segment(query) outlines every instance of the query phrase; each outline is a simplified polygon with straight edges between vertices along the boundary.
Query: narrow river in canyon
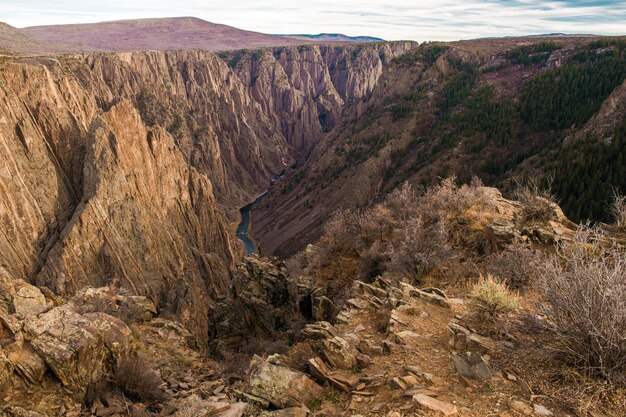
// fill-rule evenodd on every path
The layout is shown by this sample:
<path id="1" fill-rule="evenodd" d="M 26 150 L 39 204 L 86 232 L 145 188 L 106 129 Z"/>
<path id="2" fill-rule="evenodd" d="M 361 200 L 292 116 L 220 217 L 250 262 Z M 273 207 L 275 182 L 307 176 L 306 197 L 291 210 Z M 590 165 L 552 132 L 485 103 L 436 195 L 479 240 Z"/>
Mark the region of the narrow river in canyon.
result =
<path id="1" fill-rule="evenodd" d="M 241 220 L 238 226 L 236 233 L 237 237 L 243 242 L 244 246 L 244 255 L 246 256 L 257 252 L 257 248 L 248 233 L 250 228 L 251 218 L 250 212 L 254 205 L 259 202 L 267 195 L 268 191 L 266 191 L 261 194 L 255 198 L 255 200 L 240 209 Z"/>

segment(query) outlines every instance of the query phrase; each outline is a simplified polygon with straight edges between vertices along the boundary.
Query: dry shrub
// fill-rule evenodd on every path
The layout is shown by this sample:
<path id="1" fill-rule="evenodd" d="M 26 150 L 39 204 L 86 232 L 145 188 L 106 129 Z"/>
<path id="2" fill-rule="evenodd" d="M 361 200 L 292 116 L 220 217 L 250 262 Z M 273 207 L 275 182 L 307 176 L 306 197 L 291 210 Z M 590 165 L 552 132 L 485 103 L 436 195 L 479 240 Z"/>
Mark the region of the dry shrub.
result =
<path id="1" fill-rule="evenodd" d="M 552 335 L 554 342 L 553 350 L 557 353 L 556 357 L 590 374 L 617 381 L 622 384 L 626 384 L 626 250 L 615 243 L 610 243 L 607 237 L 597 229 L 581 227 L 571 242 L 562 241 L 557 244 L 557 254 L 544 262 L 541 267 L 541 290 L 550 306 L 546 328 Z"/>
<path id="2" fill-rule="evenodd" d="M 361 270 L 361 278 L 366 282 L 372 282 L 375 277 L 382 275 L 385 271 L 390 258 L 386 252 L 386 245 L 379 241 L 376 241 L 369 247 L 360 252 Z"/>
<path id="3" fill-rule="evenodd" d="M 499 280 L 489 273 L 485 276 L 481 275 L 478 282 L 473 287 L 470 294 L 469 307 L 483 316 L 494 320 L 503 314 L 516 310 L 517 308 L 516 296 L 509 290 L 505 283 Z"/>
<path id="4" fill-rule="evenodd" d="M 135 400 L 147 402 L 161 402 L 166 400 L 166 395 L 161 386 L 163 382 L 158 373 L 153 370 L 154 366 L 143 353 L 134 353 L 124 358 L 118 363 L 115 374 L 114 380 L 117 385 L 126 395 Z"/>
<path id="5" fill-rule="evenodd" d="M 622 196 L 617 189 L 613 189 L 613 196 L 612 201 L 610 207 L 610 211 L 613 218 L 614 218 L 615 224 L 620 230 L 626 231 L 626 196 Z"/>
<path id="6" fill-rule="evenodd" d="M 221 350 L 220 353 L 221 360 L 218 360 L 222 367 L 223 372 L 226 374 L 230 374 L 235 375 L 242 377 L 244 376 L 249 365 L 250 361 L 250 355 L 245 354 L 240 351 L 232 350 Z"/>
<path id="7" fill-rule="evenodd" d="M 537 179 L 533 178 L 525 182 L 516 181 L 515 185 L 514 196 L 522 205 L 522 210 L 523 220 L 528 222 L 537 221 L 546 221 L 551 220 L 555 212 L 555 205 L 557 205 L 557 198 L 549 191 L 550 187 L 541 187 Z M 548 183 L 552 183 L 549 179 Z"/>
<path id="8" fill-rule="evenodd" d="M 286 354 L 290 351 L 286 340 L 278 339 L 277 340 L 251 337 L 241 341 L 236 347 L 223 347 L 219 349 L 218 354 L 214 358 L 221 366 L 223 373 L 242 377 L 247 373 L 251 358 L 255 355 L 266 357 L 275 354 Z"/>
<path id="9" fill-rule="evenodd" d="M 463 212 L 472 207 L 489 208 L 491 203 L 480 180 L 476 177 L 473 178 L 471 183 L 459 186 L 456 182 L 455 176 L 443 180 L 438 184 L 428 189 L 424 196 L 421 198 L 420 209 L 422 216 L 428 216 L 426 220 L 435 221 L 449 217 Z"/>
<path id="10" fill-rule="evenodd" d="M 447 234 L 443 222 L 439 221 L 429 225 L 424 223 L 421 216 L 407 221 L 403 229 L 398 230 L 398 235 L 388 253 L 389 261 L 387 266 L 390 271 L 406 274 L 415 282 L 419 282 L 422 277 L 430 272 L 453 253 L 447 239 Z"/>
<path id="11" fill-rule="evenodd" d="M 524 288 L 538 279 L 538 268 L 542 258 L 540 253 L 533 249 L 531 245 L 519 241 L 515 241 L 509 245 L 501 252 L 494 254 L 488 259 L 486 268 L 489 273 L 500 278 L 506 283 L 509 288 L 516 289 Z"/>
<path id="12" fill-rule="evenodd" d="M 454 178 L 450 178 L 424 192 L 406 183 L 388 195 L 384 202 L 375 205 L 365 210 L 338 210 L 325 226 L 323 235 L 315 245 L 310 245 L 305 252 L 305 258 L 294 258 L 293 262 L 304 274 L 315 278 L 314 285 L 326 288 L 328 296 L 340 306 L 342 289 L 349 287 L 356 278 L 368 281 L 387 272 L 397 272 L 396 278 L 405 276 L 417 282 L 452 257 L 453 251 L 450 244 L 453 228 L 451 220 L 471 208 L 477 212 L 488 210 L 491 200 L 478 180 L 474 180 L 472 184 L 458 186 Z M 455 222 L 454 227 L 468 228 Z M 464 229 L 457 234 L 466 235 Z"/>

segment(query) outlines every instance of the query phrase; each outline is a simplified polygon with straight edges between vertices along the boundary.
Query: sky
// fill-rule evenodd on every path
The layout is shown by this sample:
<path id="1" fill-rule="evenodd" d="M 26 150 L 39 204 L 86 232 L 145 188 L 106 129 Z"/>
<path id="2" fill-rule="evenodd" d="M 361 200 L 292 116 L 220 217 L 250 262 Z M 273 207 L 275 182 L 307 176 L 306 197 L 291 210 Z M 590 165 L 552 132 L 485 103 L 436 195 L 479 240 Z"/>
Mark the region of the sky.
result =
<path id="1" fill-rule="evenodd" d="M 277 34 L 321 33 L 325 32 L 377 36 L 388 40 L 409 39 L 419 41 L 468 39 L 480 37 L 526 35 L 552 33 L 588 33 L 612 35 L 626 34 L 626 0 L 577 1 L 569 0 L 538 1 L 532 0 L 334 0 L 83 0 L 0 0 L 0 20 L 16 27 L 52 24 L 85 23 L 112 20 L 157 17 L 191 16 L 244 29 Z"/>

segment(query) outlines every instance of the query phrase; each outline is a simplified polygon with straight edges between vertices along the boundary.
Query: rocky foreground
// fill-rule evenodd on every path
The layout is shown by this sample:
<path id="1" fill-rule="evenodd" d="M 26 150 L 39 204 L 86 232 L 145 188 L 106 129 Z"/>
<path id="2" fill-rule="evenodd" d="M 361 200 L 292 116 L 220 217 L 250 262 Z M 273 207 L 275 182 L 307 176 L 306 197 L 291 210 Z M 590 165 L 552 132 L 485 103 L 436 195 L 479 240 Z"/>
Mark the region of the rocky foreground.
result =
<path id="1" fill-rule="evenodd" d="M 5 274 L 0 277 L 0 396 L 4 415 L 11 416 L 245 416 L 422 416 L 439 415 L 482 416 L 567 415 L 557 399 L 535 393 L 534 382 L 524 377 L 528 370 L 514 366 L 514 358 L 525 355 L 525 343 L 515 329 L 487 338 L 463 297 L 449 297 L 438 288 L 418 288 L 404 281 L 378 277 L 369 284 L 355 279 L 346 290 L 345 303 L 334 297 L 312 277 L 291 277 L 284 263 L 254 256 L 243 259 L 224 297 L 209 305 L 209 350 L 196 337 L 143 296 L 136 296 L 115 286 L 83 288 L 67 299 L 57 296 L 44 286 L 39 288 Z M 484 190 L 496 204 L 484 224 L 474 231 L 496 246 L 521 237 L 537 244 L 572 233 L 571 225 L 556 206 L 552 220 L 530 224 L 520 221 L 521 205 L 503 199 L 495 189 Z M 129 359 L 140 370 L 129 371 Z"/>

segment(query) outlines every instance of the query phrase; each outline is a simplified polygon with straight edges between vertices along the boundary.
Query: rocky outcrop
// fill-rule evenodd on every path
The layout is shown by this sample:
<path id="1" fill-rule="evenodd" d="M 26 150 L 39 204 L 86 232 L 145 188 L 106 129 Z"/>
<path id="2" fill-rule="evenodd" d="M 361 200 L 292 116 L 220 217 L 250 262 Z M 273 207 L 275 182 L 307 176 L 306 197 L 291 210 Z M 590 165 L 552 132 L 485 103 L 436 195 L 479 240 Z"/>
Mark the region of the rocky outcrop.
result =
<path id="1" fill-rule="evenodd" d="M 158 302 L 161 308 L 176 314 L 198 335 L 206 334 L 207 328 L 205 312 L 208 307 L 209 299 L 223 289 L 229 278 L 229 269 L 233 262 L 232 248 L 224 219 L 218 209 L 211 185 L 207 178 L 185 163 L 171 136 L 162 129 L 145 129 L 138 112 L 127 102 L 121 102 L 93 123 L 88 139 L 90 144 L 85 155 L 82 200 L 56 243 L 49 252 L 37 278 L 38 285 L 47 286 L 58 294 L 72 294 L 86 285 L 102 285 L 114 280 L 139 295 L 145 295 Z"/>
<path id="2" fill-rule="evenodd" d="M 324 392 L 323 388 L 317 384 L 307 376 L 300 372 L 292 370 L 286 367 L 278 366 L 262 360 L 252 371 L 248 381 L 250 394 L 264 400 L 270 405 L 274 407 L 281 408 L 298 407 L 306 404 L 317 397 L 321 396 Z"/>
<path id="3" fill-rule="evenodd" d="M 90 384 L 100 380 L 115 367 L 118 362 L 130 352 L 132 339 L 130 330 L 124 322 L 107 314 L 99 312 L 81 314 L 73 303 L 69 302 L 55 307 L 38 288 L 23 282 L 19 282 L 11 287 L 7 286 L 8 292 L 5 296 L 11 297 L 14 303 L 26 294 L 33 300 L 38 300 L 25 312 L 15 308 L 13 312 L 0 311 L 1 354 L 0 359 L 0 380 L 4 386 L 11 381 L 14 388 L 19 388 L 20 384 L 42 384 L 46 373 L 49 369 L 65 388 L 76 398 L 82 398 Z M 12 371 L 18 376 L 19 381 L 15 380 Z"/>
<path id="4" fill-rule="evenodd" d="M 209 330 L 212 340 L 212 348 L 219 351 L 225 349 L 239 349 L 243 342 L 251 338 L 272 339 L 280 332 L 288 331 L 289 327 L 299 320 L 299 313 L 297 309 L 297 289 L 294 283 L 290 278 L 284 263 L 280 261 L 268 261 L 253 255 L 243 259 L 238 270 L 233 276 L 225 296 L 217 300 L 208 313 L 211 318 L 211 326 Z"/>
<path id="5" fill-rule="evenodd" d="M 309 343 L 316 353 L 322 357 L 326 363 L 335 369 L 342 370 L 351 370 L 357 368 L 357 359 L 358 351 L 344 339 L 339 336 L 333 326 L 326 322 L 319 322 L 314 324 L 308 325 L 303 329 L 302 334 L 309 339 Z"/>

